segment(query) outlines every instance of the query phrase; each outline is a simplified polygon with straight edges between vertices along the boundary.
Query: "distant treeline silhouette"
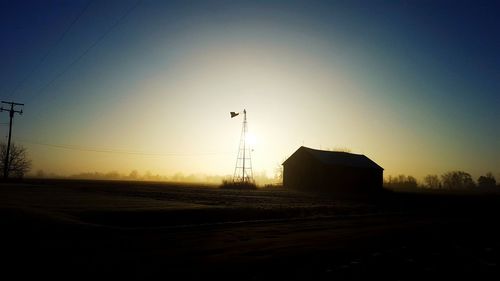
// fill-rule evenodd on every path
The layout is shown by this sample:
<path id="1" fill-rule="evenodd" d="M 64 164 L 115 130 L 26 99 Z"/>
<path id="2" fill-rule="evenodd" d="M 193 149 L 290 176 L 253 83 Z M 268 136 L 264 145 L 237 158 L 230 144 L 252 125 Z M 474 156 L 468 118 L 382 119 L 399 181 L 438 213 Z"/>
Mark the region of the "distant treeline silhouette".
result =
<path id="1" fill-rule="evenodd" d="M 410 190 L 421 190 L 425 189 L 430 190 L 483 190 L 500 189 L 492 173 L 487 173 L 481 176 L 475 182 L 470 174 L 463 171 L 452 171 L 439 175 L 433 174 L 425 176 L 421 182 L 411 175 L 407 175 L 389 176 L 384 179 L 384 187 L 391 189 Z M 223 176 L 217 175 L 195 174 L 190 174 L 176 173 L 169 176 L 154 174 L 148 171 L 141 174 L 136 169 L 127 174 L 120 173 L 116 171 L 112 171 L 104 173 L 100 172 L 86 172 L 65 176 L 59 175 L 52 173 L 47 173 L 42 170 L 38 170 L 32 177 L 39 178 L 54 178 L 77 179 L 102 180 L 160 181 L 173 182 L 219 184 L 232 181 L 232 175 L 227 175 Z M 281 184 L 281 173 L 276 172 L 274 177 L 268 177 L 265 172 L 254 173 L 254 178 L 257 184 L 263 186 Z"/>
<path id="2" fill-rule="evenodd" d="M 440 176 L 434 174 L 425 176 L 422 183 L 419 183 L 413 176 L 399 175 L 394 177 L 390 176 L 384 179 L 384 187 L 391 189 L 415 189 L 420 188 L 431 189 L 454 190 L 470 190 L 479 189 L 483 190 L 488 189 L 500 188 L 496 183 L 496 179 L 491 172 L 481 176 L 477 180 L 477 184 L 469 173 L 462 171 L 451 171 L 445 173 Z"/>
<path id="3" fill-rule="evenodd" d="M 231 180 L 232 176 L 228 175 L 222 176 L 218 175 L 196 174 L 192 174 L 176 173 L 170 176 L 155 174 L 148 171 L 141 174 L 138 170 L 133 170 L 128 174 L 124 174 L 116 171 L 112 171 L 104 173 L 100 172 L 84 172 L 66 176 L 58 175 L 54 173 L 47 173 L 43 170 L 39 170 L 31 177 L 40 178 L 57 178 L 74 179 L 97 180 L 119 180 L 142 181 L 159 181 L 172 182 L 195 183 L 221 184 L 224 180 Z M 255 173 L 254 176 L 255 181 L 260 185 L 275 184 L 277 179 L 268 177 L 264 171 L 260 173 Z"/>

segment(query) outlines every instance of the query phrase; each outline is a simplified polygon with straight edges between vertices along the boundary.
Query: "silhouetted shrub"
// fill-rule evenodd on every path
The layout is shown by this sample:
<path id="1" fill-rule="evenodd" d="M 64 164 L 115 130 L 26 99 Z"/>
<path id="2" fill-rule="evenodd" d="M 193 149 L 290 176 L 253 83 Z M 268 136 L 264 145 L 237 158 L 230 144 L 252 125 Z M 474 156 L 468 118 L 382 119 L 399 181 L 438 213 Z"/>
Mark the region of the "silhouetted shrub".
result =
<path id="1" fill-rule="evenodd" d="M 480 176 L 478 179 L 478 187 L 483 188 L 495 188 L 496 186 L 496 180 L 492 174 L 491 171 L 484 176 Z"/>
<path id="2" fill-rule="evenodd" d="M 235 182 L 228 180 L 223 180 L 222 184 L 220 187 L 220 188 L 227 189 L 244 190 L 248 190 L 257 189 L 257 187 L 255 183 L 249 182 Z"/>
<path id="3" fill-rule="evenodd" d="M 281 188 L 284 186 L 281 184 L 267 184 L 263 186 L 265 187 L 264 188 L 272 189 Z"/>

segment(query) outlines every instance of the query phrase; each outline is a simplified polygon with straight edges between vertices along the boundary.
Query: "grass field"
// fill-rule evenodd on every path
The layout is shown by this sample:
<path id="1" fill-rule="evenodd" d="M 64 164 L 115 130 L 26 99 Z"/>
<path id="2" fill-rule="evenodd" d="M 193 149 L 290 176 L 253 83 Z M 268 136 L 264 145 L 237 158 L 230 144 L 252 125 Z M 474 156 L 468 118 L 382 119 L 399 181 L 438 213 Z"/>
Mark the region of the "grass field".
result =
<path id="1" fill-rule="evenodd" d="M 499 280 L 498 263 L 500 259 L 498 216 L 500 208 L 500 197 L 492 194 L 459 195 L 445 194 L 418 194 L 389 192 L 375 196 L 352 197 L 304 193 L 281 189 L 255 190 L 225 190 L 210 186 L 196 186 L 140 182 L 32 180 L 19 183 L 0 183 L 0 218 L 2 222 L 2 251 L 7 261 L 2 264 L 2 271 L 15 279 L 48 277 L 67 280 L 96 278 L 145 280 L 150 279 L 182 280 L 214 278 L 232 280 L 290 279 L 295 280 L 344 280 L 378 278 L 389 280 L 453 279 Z"/>

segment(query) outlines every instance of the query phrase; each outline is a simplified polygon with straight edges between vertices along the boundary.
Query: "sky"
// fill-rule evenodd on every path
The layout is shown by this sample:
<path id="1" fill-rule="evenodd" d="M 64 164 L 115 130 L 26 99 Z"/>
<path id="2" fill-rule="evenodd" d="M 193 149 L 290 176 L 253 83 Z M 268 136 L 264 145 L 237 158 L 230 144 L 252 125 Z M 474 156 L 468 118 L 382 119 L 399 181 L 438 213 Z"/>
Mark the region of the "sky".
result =
<path id="1" fill-rule="evenodd" d="M 24 103 L 23 114 L 14 116 L 13 141 L 27 147 L 34 169 L 66 175 L 82 172 L 137 171 L 163 175 L 184 174 L 233 175 L 243 117 L 230 118 L 229 112 L 247 110 L 248 129 L 254 140 L 252 162 L 254 173 L 266 173 L 270 178 L 283 161 L 302 145 L 318 149 L 347 149 L 353 153 L 364 154 L 384 168 L 384 175 L 408 174 L 419 178 L 458 169 L 468 172 L 475 178 L 490 171 L 500 179 L 500 6 L 496 1 L 173 1 L 134 0 L 10 1 L 0 0 L 0 96 L 2 100 Z M 5 141 L 8 133 L 8 112 L 1 112 L 0 134 Z"/>

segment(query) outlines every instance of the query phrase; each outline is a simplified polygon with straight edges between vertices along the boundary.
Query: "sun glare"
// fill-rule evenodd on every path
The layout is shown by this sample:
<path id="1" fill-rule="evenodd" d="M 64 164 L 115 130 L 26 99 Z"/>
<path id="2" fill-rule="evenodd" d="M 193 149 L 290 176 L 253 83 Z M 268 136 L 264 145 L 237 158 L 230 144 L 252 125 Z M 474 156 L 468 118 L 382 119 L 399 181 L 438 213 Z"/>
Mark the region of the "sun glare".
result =
<path id="1" fill-rule="evenodd" d="M 247 134 L 246 138 L 246 142 L 252 147 L 254 147 L 256 145 L 257 141 L 256 136 L 252 134 Z"/>

